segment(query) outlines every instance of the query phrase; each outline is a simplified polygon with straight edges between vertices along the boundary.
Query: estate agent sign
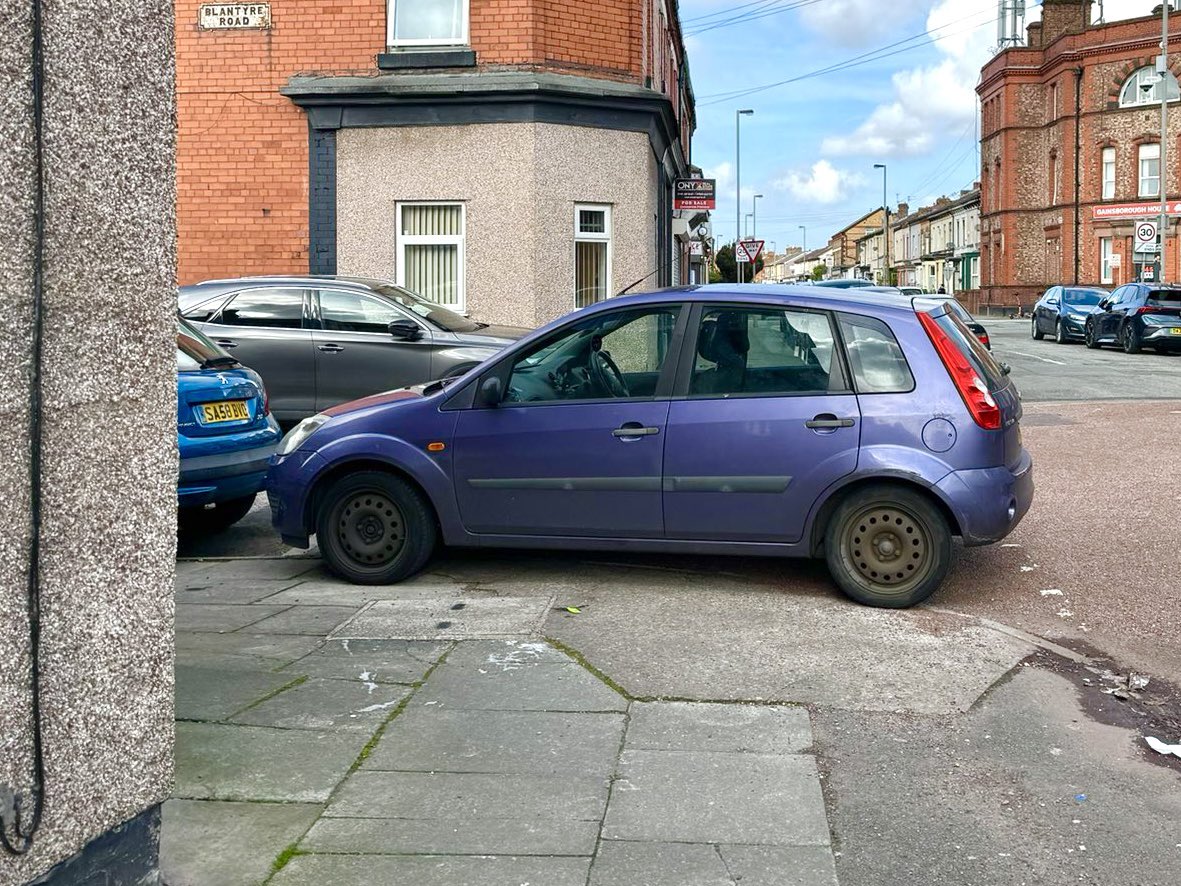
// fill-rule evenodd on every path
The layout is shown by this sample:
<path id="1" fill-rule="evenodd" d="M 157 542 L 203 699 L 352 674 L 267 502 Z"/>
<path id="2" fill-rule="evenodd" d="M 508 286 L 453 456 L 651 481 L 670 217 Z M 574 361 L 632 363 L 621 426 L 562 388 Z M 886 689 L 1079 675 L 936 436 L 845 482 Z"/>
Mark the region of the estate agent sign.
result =
<path id="1" fill-rule="evenodd" d="M 674 197 L 674 210 L 714 210 L 716 206 L 716 180 L 710 179 L 691 178 L 675 180 Z"/>

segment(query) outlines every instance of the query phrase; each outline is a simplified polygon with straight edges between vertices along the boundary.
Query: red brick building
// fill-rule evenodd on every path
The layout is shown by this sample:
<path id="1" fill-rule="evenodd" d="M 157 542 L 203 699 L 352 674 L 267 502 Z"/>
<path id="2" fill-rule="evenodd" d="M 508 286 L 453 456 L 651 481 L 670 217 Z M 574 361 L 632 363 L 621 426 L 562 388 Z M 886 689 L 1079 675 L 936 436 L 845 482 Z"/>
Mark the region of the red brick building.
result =
<path id="1" fill-rule="evenodd" d="M 981 273 L 984 303 L 1030 306 L 1048 285 L 1078 282 L 1114 287 L 1148 273 L 1159 274 L 1152 254 L 1133 250 L 1135 220 L 1160 216 L 1160 89 L 1168 88 L 1169 116 L 1165 178 L 1170 214 L 1164 253 L 1164 275 L 1170 282 L 1181 279 L 1176 225 L 1181 209 L 1181 99 L 1176 76 L 1181 73 L 1181 13 L 1171 15 L 1168 84 L 1159 84 L 1154 66 L 1161 38 L 1161 15 L 1094 25 L 1090 0 L 1043 0 L 1043 20 L 1028 27 L 1028 45 L 1003 50 L 984 67 L 979 87 L 982 115 Z"/>
<path id="2" fill-rule="evenodd" d="M 176 0 L 179 281 L 264 273 L 343 273 L 390 278 L 482 319 L 531 325 L 615 292 L 644 276 L 651 287 L 680 280 L 686 263 L 686 224 L 673 225 L 672 182 L 688 173 L 694 104 L 675 5 L 649 0 L 310 0 L 298 3 L 213 4 Z"/>

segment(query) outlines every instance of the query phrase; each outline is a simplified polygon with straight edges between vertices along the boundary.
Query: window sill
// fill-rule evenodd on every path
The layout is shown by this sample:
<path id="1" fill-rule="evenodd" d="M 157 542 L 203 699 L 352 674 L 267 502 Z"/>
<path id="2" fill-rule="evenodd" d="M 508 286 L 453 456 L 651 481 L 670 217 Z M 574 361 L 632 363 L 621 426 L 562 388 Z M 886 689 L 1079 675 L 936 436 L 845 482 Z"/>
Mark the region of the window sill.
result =
<path id="1" fill-rule="evenodd" d="M 396 49 L 377 55 L 377 68 L 384 70 L 399 70 L 456 67 L 474 67 L 476 63 L 476 53 L 470 48 L 447 47 L 434 49 Z"/>

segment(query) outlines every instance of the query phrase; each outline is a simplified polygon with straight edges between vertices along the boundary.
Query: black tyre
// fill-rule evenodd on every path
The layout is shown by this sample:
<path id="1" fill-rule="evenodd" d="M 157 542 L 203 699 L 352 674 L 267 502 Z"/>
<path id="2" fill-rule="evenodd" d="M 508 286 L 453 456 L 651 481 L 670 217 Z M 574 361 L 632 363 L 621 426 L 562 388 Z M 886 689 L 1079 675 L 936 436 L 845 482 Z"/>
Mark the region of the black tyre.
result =
<path id="1" fill-rule="evenodd" d="M 415 574 L 426 564 L 436 546 L 437 530 L 433 510 L 417 489 L 395 475 L 377 471 L 365 471 L 345 476 L 334 483 L 321 498 L 316 521 L 317 539 L 320 550 L 331 569 L 343 578 L 358 584 L 392 584 Z"/>
<path id="2" fill-rule="evenodd" d="M 1094 349 L 1098 349 L 1101 347 L 1096 338 L 1094 327 L 1092 323 L 1087 322 L 1085 326 L 1084 337 L 1084 343 L 1087 348 Z"/>
<path id="3" fill-rule="evenodd" d="M 1138 354 L 1142 349 L 1142 344 L 1139 332 L 1136 328 L 1134 324 L 1129 322 L 1125 326 L 1121 338 L 1124 352 L 1128 354 Z"/>
<path id="4" fill-rule="evenodd" d="M 225 530 L 242 519 L 251 509 L 255 501 L 256 493 L 246 496 L 214 504 L 210 507 L 192 508 L 179 508 L 178 513 L 178 529 L 182 534 L 200 535 L 217 533 Z"/>
<path id="5" fill-rule="evenodd" d="M 825 531 L 825 556 L 830 573 L 843 592 L 856 601 L 865 605 L 889 608 L 906 608 L 926 600 L 940 586 L 951 565 L 951 530 L 946 519 L 936 506 L 920 493 L 896 486 L 883 485 L 864 488 L 848 496 L 836 509 Z"/>
<path id="6" fill-rule="evenodd" d="M 1032 338 L 1039 341 L 1044 339 L 1044 333 L 1039 329 L 1036 315 L 1032 318 L 1031 325 L 1031 330 Z"/>
<path id="7" fill-rule="evenodd" d="M 1059 344 L 1067 344 L 1069 341 L 1063 324 L 1061 320 L 1055 322 L 1055 341 Z"/>

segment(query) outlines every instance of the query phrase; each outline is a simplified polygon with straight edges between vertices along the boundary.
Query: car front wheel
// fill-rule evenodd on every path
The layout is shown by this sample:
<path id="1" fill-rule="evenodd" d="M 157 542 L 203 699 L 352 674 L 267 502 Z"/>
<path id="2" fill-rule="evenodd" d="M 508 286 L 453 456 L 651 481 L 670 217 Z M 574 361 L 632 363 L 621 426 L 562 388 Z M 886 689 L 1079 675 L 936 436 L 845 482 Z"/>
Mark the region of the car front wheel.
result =
<path id="1" fill-rule="evenodd" d="M 1036 315 L 1032 318 L 1031 329 L 1032 338 L 1039 341 L 1044 339 L 1044 334 L 1039 327 Z"/>
<path id="2" fill-rule="evenodd" d="M 1055 339 L 1058 344 L 1068 344 L 1068 339 L 1063 322 L 1059 319 L 1055 325 Z"/>
<path id="3" fill-rule="evenodd" d="M 323 495 L 317 516 L 317 543 L 330 568 L 343 578 L 358 584 L 393 584 L 419 572 L 431 555 L 438 539 L 433 511 L 420 492 L 409 483 L 394 475 L 378 471 L 363 471 L 340 478 Z"/>
<path id="4" fill-rule="evenodd" d="M 927 599 L 940 586 L 951 565 L 951 530 L 945 517 L 928 499 L 918 492 L 894 486 L 871 486 L 853 493 L 840 503 L 827 526 L 825 536 L 825 556 L 830 573 L 842 591 L 857 602 L 874 607 L 901 608 L 915 605 Z"/>
<path id="5" fill-rule="evenodd" d="M 1088 322 L 1085 327 L 1084 336 L 1084 342 L 1086 347 L 1092 349 L 1098 349 L 1100 346 L 1096 338 L 1096 334 L 1092 323 Z"/>

